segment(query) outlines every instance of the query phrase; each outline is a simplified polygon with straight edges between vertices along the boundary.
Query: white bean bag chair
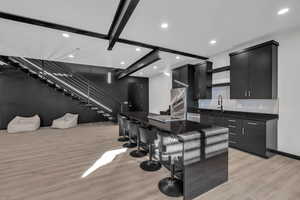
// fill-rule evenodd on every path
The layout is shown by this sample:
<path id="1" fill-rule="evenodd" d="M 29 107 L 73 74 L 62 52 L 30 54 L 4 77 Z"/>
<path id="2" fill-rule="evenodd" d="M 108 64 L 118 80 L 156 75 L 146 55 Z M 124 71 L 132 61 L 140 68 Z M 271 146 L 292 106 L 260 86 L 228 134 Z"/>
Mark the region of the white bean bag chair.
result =
<path id="1" fill-rule="evenodd" d="M 40 125 L 40 117 L 37 115 L 36 115 L 32 117 L 24 117 L 16 116 L 13 120 L 9 122 L 7 129 L 8 133 L 14 133 L 23 132 L 34 131 L 38 129 L 39 129 Z"/>
<path id="2" fill-rule="evenodd" d="M 74 114 L 66 113 L 64 116 L 55 120 L 53 120 L 52 124 L 52 128 L 64 129 L 69 128 L 76 127 L 78 123 L 78 116 L 79 116 L 78 114 Z"/>

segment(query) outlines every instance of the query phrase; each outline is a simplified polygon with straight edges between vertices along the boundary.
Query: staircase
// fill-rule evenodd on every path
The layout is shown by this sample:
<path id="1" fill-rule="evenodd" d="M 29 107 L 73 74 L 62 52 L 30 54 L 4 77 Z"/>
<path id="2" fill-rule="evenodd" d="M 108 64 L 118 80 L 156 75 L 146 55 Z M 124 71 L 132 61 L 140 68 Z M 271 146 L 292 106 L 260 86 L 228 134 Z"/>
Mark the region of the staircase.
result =
<path id="1" fill-rule="evenodd" d="M 46 84 L 51 87 L 78 102 L 82 105 L 111 121 L 116 121 L 116 115 L 121 107 L 121 103 L 116 99 L 99 88 L 93 83 L 81 75 L 77 73 L 73 73 L 66 67 L 61 64 L 55 62 L 32 59 L 17 57 L 0 56 L 0 61 L 13 66 L 17 67 L 25 73 L 29 74 L 32 78 L 39 79 L 42 83 Z"/>

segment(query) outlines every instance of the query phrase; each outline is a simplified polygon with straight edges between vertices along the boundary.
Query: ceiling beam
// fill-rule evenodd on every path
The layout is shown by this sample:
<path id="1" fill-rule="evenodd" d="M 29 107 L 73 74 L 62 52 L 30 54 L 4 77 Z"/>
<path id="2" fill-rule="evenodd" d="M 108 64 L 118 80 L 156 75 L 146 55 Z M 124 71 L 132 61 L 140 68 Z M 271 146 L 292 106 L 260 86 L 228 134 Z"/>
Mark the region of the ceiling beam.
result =
<path id="1" fill-rule="evenodd" d="M 100 33 L 89 31 L 83 29 L 79 29 L 74 27 L 67 26 L 54 23 L 40 20 L 26 17 L 8 13 L 2 12 L 0 12 L 0 18 L 1 18 L 27 24 L 34 25 L 46 28 L 54 29 L 56 30 L 69 32 L 100 39 L 109 40 L 108 35 Z M 171 53 L 184 56 L 195 58 L 203 60 L 207 60 L 209 58 L 202 56 L 193 54 L 181 51 L 171 49 L 140 42 L 126 39 L 119 38 L 116 42 L 137 46 L 145 48 L 153 49 L 157 49 L 160 51 Z"/>
<path id="2" fill-rule="evenodd" d="M 129 40 L 120 38 L 117 42 L 131 45 L 136 46 L 142 47 L 145 48 L 154 49 L 158 49 L 160 51 L 166 52 L 179 55 L 184 56 L 195 58 L 203 60 L 206 60 L 210 58 L 198 55 L 185 52 L 171 49 L 163 47 L 153 45 L 136 41 Z"/>
<path id="3" fill-rule="evenodd" d="M 115 44 L 126 25 L 135 9 L 140 0 L 120 0 L 120 2 L 117 10 L 110 28 L 108 34 L 109 41 L 109 45 L 108 50 L 112 50 Z"/>
<path id="4" fill-rule="evenodd" d="M 149 53 L 144 56 L 140 59 L 127 68 L 118 75 L 118 79 L 121 79 L 134 73 L 139 70 L 143 69 L 144 68 L 161 59 L 159 56 L 159 50 L 155 49 L 156 50 L 153 50 Z"/>
<path id="5" fill-rule="evenodd" d="M 3 12 L 0 12 L 0 18 L 19 22 L 28 24 L 57 30 L 69 32 L 96 38 L 103 39 L 108 39 L 108 36 L 104 34 L 94 32 L 81 29 L 63 25 L 58 24 L 50 22 L 40 20 L 26 17 L 21 16 Z"/>

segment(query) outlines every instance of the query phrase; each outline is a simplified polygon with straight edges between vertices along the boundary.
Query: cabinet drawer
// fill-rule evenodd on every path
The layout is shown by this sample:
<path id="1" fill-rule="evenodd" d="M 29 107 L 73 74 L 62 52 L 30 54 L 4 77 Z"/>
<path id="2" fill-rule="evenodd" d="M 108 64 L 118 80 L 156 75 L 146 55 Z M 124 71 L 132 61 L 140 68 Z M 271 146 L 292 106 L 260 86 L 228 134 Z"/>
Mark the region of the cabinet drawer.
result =
<path id="1" fill-rule="evenodd" d="M 228 127 L 230 132 L 239 133 L 241 133 L 242 127 L 242 120 L 238 119 L 230 118 L 225 118 L 224 121 L 225 121 L 226 127 Z"/>
<path id="2" fill-rule="evenodd" d="M 237 126 L 241 126 L 242 124 L 242 120 L 241 119 L 231 118 L 227 118 L 225 119 L 228 124 Z"/>
<path id="3" fill-rule="evenodd" d="M 249 120 L 245 120 L 244 123 L 245 121 L 245 126 L 256 127 L 262 129 L 266 128 L 265 127 L 265 124 L 266 123 L 257 121 Z"/>

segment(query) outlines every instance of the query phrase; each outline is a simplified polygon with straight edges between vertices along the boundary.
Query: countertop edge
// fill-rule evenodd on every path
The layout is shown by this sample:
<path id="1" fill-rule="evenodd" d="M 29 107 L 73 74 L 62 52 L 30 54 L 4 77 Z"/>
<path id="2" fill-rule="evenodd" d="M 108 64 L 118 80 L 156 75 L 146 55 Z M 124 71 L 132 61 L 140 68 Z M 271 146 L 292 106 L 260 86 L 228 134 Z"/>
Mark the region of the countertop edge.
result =
<path id="1" fill-rule="evenodd" d="M 229 115 L 237 115 L 246 118 L 253 119 L 256 115 L 259 119 L 257 120 L 269 121 L 267 120 L 279 119 L 279 115 L 278 114 L 262 113 L 250 112 L 238 111 L 228 110 L 224 110 L 224 111 L 222 114 Z M 202 108 L 189 108 L 188 111 L 190 113 L 195 113 L 199 114 L 202 112 L 213 112 L 221 114 L 221 111 L 216 109 Z"/>

